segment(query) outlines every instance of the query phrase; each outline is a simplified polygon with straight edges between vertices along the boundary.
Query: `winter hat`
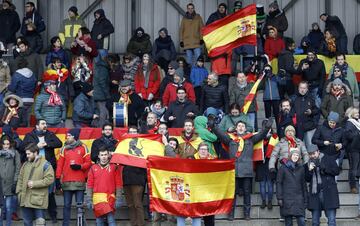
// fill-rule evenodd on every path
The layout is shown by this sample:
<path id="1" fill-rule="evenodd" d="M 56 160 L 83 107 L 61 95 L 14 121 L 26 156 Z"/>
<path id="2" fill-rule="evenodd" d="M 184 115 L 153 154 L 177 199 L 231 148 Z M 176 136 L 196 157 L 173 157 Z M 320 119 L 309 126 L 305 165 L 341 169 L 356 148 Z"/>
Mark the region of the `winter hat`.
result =
<path id="1" fill-rule="evenodd" d="M 269 8 L 274 8 L 275 10 L 280 8 L 279 7 L 279 6 L 277 1 L 272 2 L 269 6 Z"/>
<path id="2" fill-rule="evenodd" d="M 69 130 L 68 130 L 67 134 L 69 134 L 73 136 L 75 140 L 78 140 L 79 139 L 80 131 L 81 131 L 80 128 L 74 128 Z"/>
<path id="3" fill-rule="evenodd" d="M 343 85 L 343 83 L 341 79 L 337 78 L 331 83 L 334 85 Z"/>
<path id="4" fill-rule="evenodd" d="M 259 20 L 264 20 L 266 16 L 265 14 L 264 5 L 260 4 L 257 4 L 256 7 L 257 12 L 256 15 L 256 19 Z"/>
<path id="5" fill-rule="evenodd" d="M 71 6 L 68 11 L 70 11 L 74 13 L 76 15 L 78 15 L 78 10 L 76 6 Z"/>
<path id="6" fill-rule="evenodd" d="M 169 64 L 168 67 L 170 67 L 176 70 L 177 69 L 179 68 L 179 65 L 177 61 L 172 60 Z"/>
<path id="7" fill-rule="evenodd" d="M 197 61 L 204 62 L 204 58 L 201 54 L 197 59 Z"/>
<path id="8" fill-rule="evenodd" d="M 208 107 L 204 113 L 204 114 L 207 118 L 210 114 L 211 115 L 217 116 L 218 114 L 218 110 L 212 107 L 209 107 L 209 109 Z"/>
<path id="9" fill-rule="evenodd" d="M 315 152 L 319 150 L 317 145 L 311 144 L 310 147 L 307 148 L 307 152 L 310 154 Z"/>
<path id="10" fill-rule="evenodd" d="M 224 3 L 220 3 L 218 6 L 218 8 L 222 6 L 226 9 L 225 10 L 227 9 L 227 5 Z"/>
<path id="11" fill-rule="evenodd" d="M 127 79 L 123 80 L 122 80 L 119 85 L 120 87 L 124 87 L 129 86 L 131 85 L 131 81 Z"/>
<path id="12" fill-rule="evenodd" d="M 181 78 L 182 81 L 184 77 L 184 72 L 182 68 L 178 68 L 177 70 L 176 68 L 175 74 Z"/>
<path id="13" fill-rule="evenodd" d="M 285 134 L 288 133 L 286 132 L 291 130 L 295 132 L 296 134 L 296 131 L 294 127 L 295 126 L 289 125 L 285 128 Z"/>
<path id="14" fill-rule="evenodd" d="M 83 83 L 82 82 L 81 89 L 84 94 L 86 94 L 93 90 L 93 86 L 87 83 Z"/>
<path id="15" fill-rule="evenodd" d="M 157 32 L 159 33 L 163 31 L 166 35 L 168 35 L 168 31 L 167 28 L 164 27 L 162 28 Z"/>
<path id="16" fill-rule="evenodd" d="M 336 112 L 331 111 L 328 116 L 328 118 L 327 116 L 328 121 L 333 121 L 337 123 L 339 120 L 339 114 Z"/>
<path id="17" fill-rule="evenodd" d="M 301 157 L 300 153 L 301 155 L 299 148 L 290 148 L 290 152 L 289 157 L 290 158 L 292 154 L 296 153 L 300 155 Z"/>
<path id="18" fill-rule="evenodd" d="M 234 10 L 237 9 L 241 9 L 242 7 L 242 2 L 240 1 L 235 1 L 234 4 Z"/>

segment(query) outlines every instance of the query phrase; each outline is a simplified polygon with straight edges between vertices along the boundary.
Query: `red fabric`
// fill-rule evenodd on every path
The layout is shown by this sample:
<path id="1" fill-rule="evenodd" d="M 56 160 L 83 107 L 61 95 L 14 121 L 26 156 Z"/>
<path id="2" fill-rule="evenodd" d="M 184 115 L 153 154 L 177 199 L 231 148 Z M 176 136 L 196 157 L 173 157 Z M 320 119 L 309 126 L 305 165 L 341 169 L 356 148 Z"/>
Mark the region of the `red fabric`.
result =
<path id="1" fill-rule="evenodd" d="M 270 159 L 272 153 L 275 146 L 271 145 L 269 142 L 271 138 L 264 140 L 264 147 L 267 146 L 266 153 L 265 152 L 265 157 Z M 275 139 L 279 138 L 278 137 L 278 135 L 276 134 L 272 134 L 272 138 Z"/>
<path id="2" fill-rule="evenodd" d="M 63 68 L 59 70 L 50 69 L 45 71 L 43 75 L 43 82 L 50 80 L 54 80 L 59 82 L 63 82 L 68 78 L 69 72 L 66 68 Z M 62 76 L 59 75 L 62 74 Z"/>
<path id="3" fill-rule="evenodd" d="M 56 92 L 49 90 L 49 88 L 46 88 L 45 91 L 50 94 L 50 97 L 48 101 L 48 105 L 52 106 L 61 105 L 63 104 L 60 97 Z"/>
<path id="4" fill-rule="evenodd" d="M 230 75 L 232 72 L 231 63 L 232 53 L 228 53 L 227 55 L 221 56 L 214 58 L 211 59 L 211 71 L 212 71 L 219 75 L 225 75 L 223 74 Z"/>
<path id="5" fill-rule="evenodd" d="M 295 137 L 287 136 L 286 134 L 286 139 L 288 140 L 289 144 L 289 150 L 290 152 L 290 148 L 296 148 L 297 146 L 296 142 L 294 138 Z"/>
<path id="6" fill-rule="evenodd" d="M 86 54 L 83 56 L 85 56 L 91 60 L 98 55 L 98 52 L 96 47 L 96 43 L 89 37 L 86 37 L 84 36 L 79 39 L 85 42 L 87 46 L 91 48 L 91 52 L 89 52 L 85 51 Z M 71 52 L 75 55 L 80 56 L 83 52 L 84 54 L 84 48 L 78 45 L 74 47 L 71 47 Z"/>
<path id="7" fill-rule="evenodd" d="M 265 41 L 264 47 L 264 51 L 268 56 L 270 61 L 278 56 L 281 51 L 285 49 L 285 44 L 283 40 L 284 39 L 278 38 L 273 38 L 267 37 Z"/>
<path id="8" fill-rule="evenodd" d="M 255 73 L 250 73 L 246 74 L 247 77 L 247 79 L 246 79 L 248 83 L 255 83 L 257 81 L 257 77 Z"/>
<path id="9" fill-rule="evenodd" d="M 122 180 L 122 176 L 121 172 L 123 167 L 120 165 L 110 164 L 106 167 L 103 167 L 98 164 L 94 164 L 96 165 L 92 165 L 90 170 L 89 170 L 87 183 L 87 187 L 93 189 L 93 193 L 100 193 L 115 194 L 116 190 L 117 189 L 121 188 L 123 184 Z"/>
<path id="10" fill-rule="evenodd" d="M 178 85 L 173 83 L 169 83 L 166 87 L 162 98 L 163 104 L 165 106 L 169 106 L 171 102 L 175 101 L 177 98 L 176 91 L 178 87 Z M 187 82 L 185 82 L 184 81 L 183 86 L 185 89 L 187 94 L 187 98 L 191 101 L 195 103 L 196 99 L 194 89 L 191 83 Z"/>
<path id="11" fill-rule="evenodd" d="M 85 182 L 85 181 L 87 174 L 86 174 L 91 165 L 90 155 L 85 145 L 84 144 L 79 146 L 78 146 L 73 149 L 65 149 L 63 148 L 60 153 L 60 157 L 57 163 L 56 176 L 56 178 L 61 178 L 63 183 L 64 182 Z M 72 162 L 76 164 L 78 164 L 82 166 L 81 170 L 75 170 L 71 169 L 70 165 Z"/>
<path id="12" fill-rule="evenodd" d="M 115 207 L 115 203 L 116 199 L 113 196 L 109 195 L 108 196 L 108 200 L 107 204 L 106 202 L 99 203 L 94 205 L 94 213 L 95 217 L 100 217 L 111 212 L 115 212 L 116 211 Z"/>
<path id="13" fill-rule="evenodd" d="M 140 64 L 136 73 L 135 78 L 135 92 L 142 95 L 142 99 L 147 100 L 150 93 L 154 94 L 154 98 L 158 97 L 158 94 L 160 86 L 161 78 L 161 74 L 157 65 L 155 63 L 153 66 L 150 72 L 148 86 L 148 88 L 144 88 L 145 78 L 143 73 L 142 64 Z"/>

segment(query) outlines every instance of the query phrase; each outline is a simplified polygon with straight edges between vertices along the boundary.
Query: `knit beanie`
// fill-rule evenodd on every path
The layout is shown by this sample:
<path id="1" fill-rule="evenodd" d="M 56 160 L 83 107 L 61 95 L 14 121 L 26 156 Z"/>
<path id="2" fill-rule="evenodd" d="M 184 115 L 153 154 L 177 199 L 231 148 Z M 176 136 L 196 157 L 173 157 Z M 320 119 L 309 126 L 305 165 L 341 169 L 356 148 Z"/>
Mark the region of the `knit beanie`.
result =
<path id="1" fill-rule="evenodd" d="M 77 140 L 79 139 L 81 129 L 79 128 L 75 128 L 71 129 L 66 133 L 72 135 L 76 141 Z"/>
<path id="2" fill-rule="evenodd" d="M 328 121 L 333 121 L 337 123 L 339 120 L 339 114 L 336 112 L 331 111 L 328 116 L 328 118 L 327 116 Z"/>
<path id="3" fill-rule="evenodd" d="M 176 70 L 177 69 L 179 68 L 179 65 L 177 61 L 172 60 L 169 64 L 168 67 L 170 67 Z"/>
<path id="4" fill-rule="evenodd" d="M 180 77 L 181 82 L 182 81 L 184 77 L 184 72 L 182 68 L 178 68 L 177 70 L 176 68 L 175 74 Z"/>
<path id="5" fill-rule="evenodd" d="M 68 11 L 70 11 L 74 13 L 76 15 L 78 15 L 78 10 L 76 6 L 71 6 Z"/>
<path id="6" fill-rule="evenodd" d="M 295 126 L 289 125 L 285 128 L 285 134 L 288 133 L 286 132 L 291 130 L 295 132 L 293 133 L 296 133 L 296 131 L 294 127 Z"/>

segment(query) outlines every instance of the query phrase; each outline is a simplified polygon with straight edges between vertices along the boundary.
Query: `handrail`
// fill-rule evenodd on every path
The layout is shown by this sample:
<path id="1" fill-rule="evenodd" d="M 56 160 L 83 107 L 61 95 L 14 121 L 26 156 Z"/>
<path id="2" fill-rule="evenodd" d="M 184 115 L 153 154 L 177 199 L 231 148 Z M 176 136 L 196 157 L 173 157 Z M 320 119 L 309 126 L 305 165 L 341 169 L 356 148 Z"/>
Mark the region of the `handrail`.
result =
<path id="1" fill-rule="evenodd" d="M 182 15 L 183 16 L 187 15 L 186 14 L 186 12 L 173 0 L 166 0 Z"/>
<path id="2" fill-rule="evenodd" d="M 97 0 L 93 2 L 80 16 L 81 19 L 85 19 L 97 6 L 104 0 Z"/>

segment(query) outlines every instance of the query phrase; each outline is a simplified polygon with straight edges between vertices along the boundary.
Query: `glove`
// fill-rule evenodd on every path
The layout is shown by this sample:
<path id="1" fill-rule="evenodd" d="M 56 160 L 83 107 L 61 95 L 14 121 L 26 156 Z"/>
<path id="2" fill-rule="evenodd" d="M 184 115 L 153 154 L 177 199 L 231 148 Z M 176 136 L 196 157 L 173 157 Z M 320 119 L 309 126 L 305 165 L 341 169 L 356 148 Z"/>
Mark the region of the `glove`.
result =
<path id="1" fill-rule="evenodd" d="M 278 204 L 281 208 L 283 205 L 283 200 L 278 200 Z"/>
<path id="2" fill-rule="evenodd" d="M 76 171 L 77 170 L 81 170 L 81 165 L 77 164 L 74 164 L 70 165 L 70 167 L 71 169 Z"/>
<path id="3" fill-rule="evenodd" d="M 14 195 L 16 192 L 16 183 L 14 183 L 11 188 L 11 191 Z"/>
<path id="4" fill-rule="evenodd" d="M 204 43 L 204 41 L 202 40 L 200 40 L 200 45 L 203 45 Z"/>
<path id="5" fill-rule="evenodd" d="M 154 96 L 151 92 L 148 96 L 148 100 L 151 101 L 154 97 Z"/>
<path id="6" fill-rule="evenodd" d="M 184 48 L 184 42 L 181 41 L 180 43 L 180 47 L 183 48 Z"/>
<path id="7" fill-rule="evenodd" d="M 59 178 L 57 178 L 55 182 L 56 190 L 61 190 L 61 182 Z"/>

